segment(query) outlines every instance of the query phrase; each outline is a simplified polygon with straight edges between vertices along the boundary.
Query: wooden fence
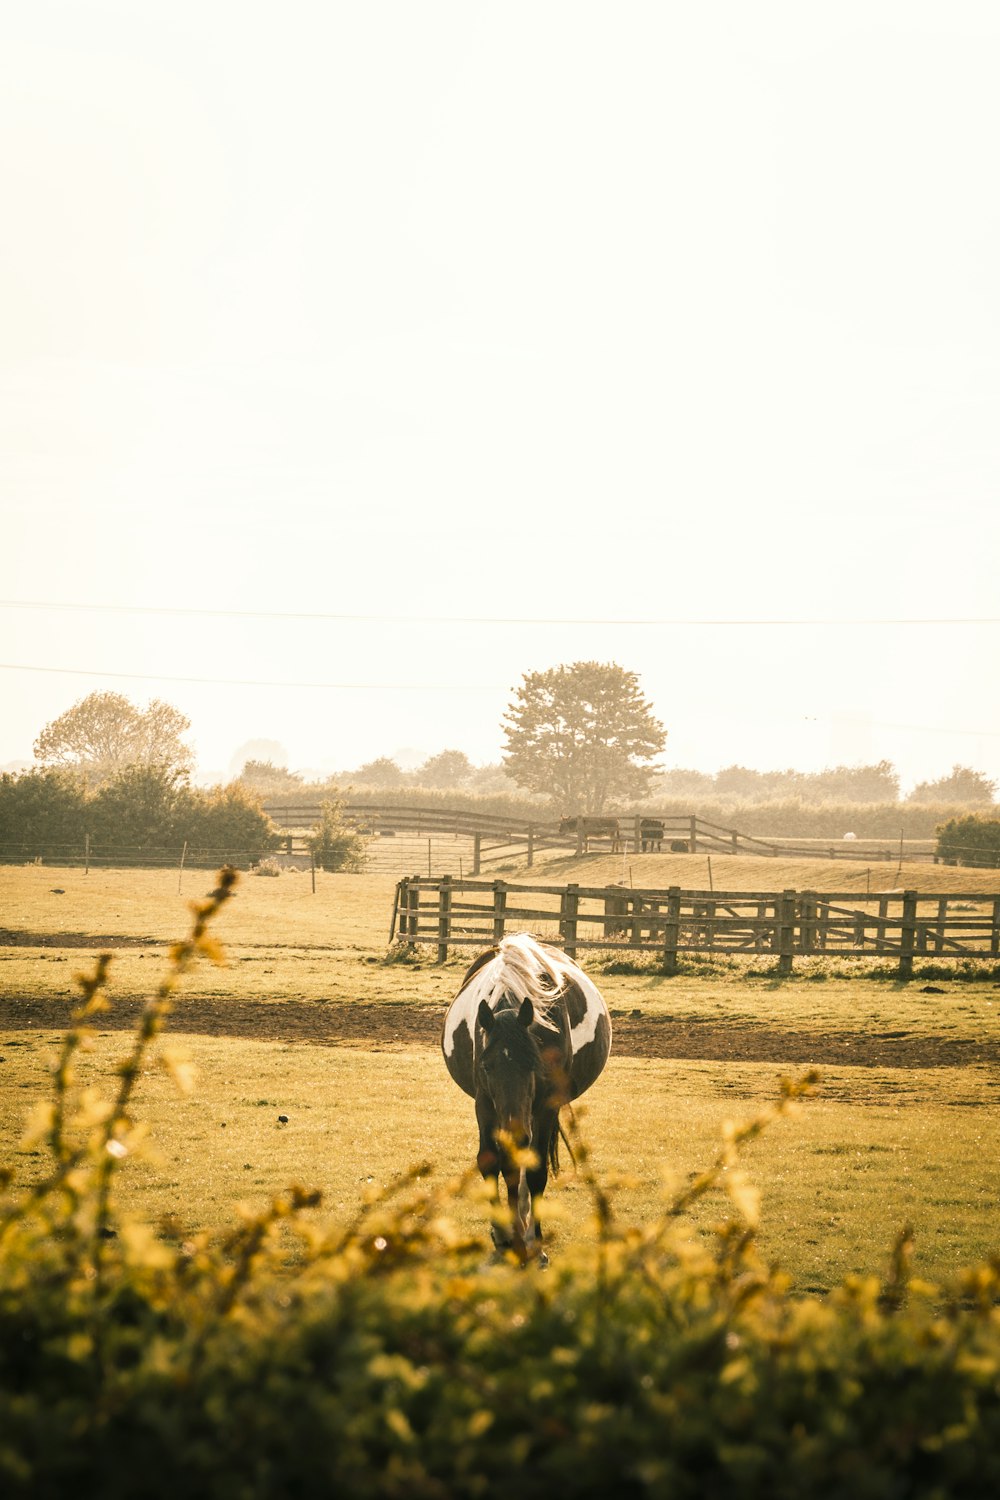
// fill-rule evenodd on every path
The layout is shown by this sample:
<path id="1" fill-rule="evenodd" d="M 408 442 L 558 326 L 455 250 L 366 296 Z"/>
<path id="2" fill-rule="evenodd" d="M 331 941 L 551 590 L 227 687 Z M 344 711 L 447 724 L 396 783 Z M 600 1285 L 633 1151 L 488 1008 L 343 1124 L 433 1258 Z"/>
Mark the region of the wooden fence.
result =
<path id="1" fill-rule="evenodd" d="M 526 930 L 557 942 L 568 954 L 594 948 L 659 954 L 664 971 L 675 969 L 679 953 L 752 956 L 773 955 L 779 974 L 791 974 L 795 956 L 896 957 L 899 977 L 911 978 L 915 956 L 931 955 L 941 959 L 996 959 L 1000 954 L 1000 894 L 922 894 L 914 890 L 865 894 L 786 890 L 779 892 L 634 889 L 622 886 L 593 888 L 572 884 L 560 887 L 445 877 L 408 877 L 397 884 L 389 942 L 433 945 L 442 963 L 452 946 L 490 947 L 510 931 Z"/>
<path id="2" fill-rule="evenodd" d="M 536 853 L 544 850 L 570 852 L 607 852 L 614 842 L 609 835 L 587 834 L 581 829 L 560 833 L 559 824 L 457 809 L 347 802 L 342 809 L 345 822 L 370 839 L 442 834 L 468 838 L 471 874 L 478 875 L 486 864 L 515 860 L 532 869 Z M 616 814 L 618 842 L 623 852 L 639 853 L 650 840 L 643 836 L 642 822 L 652 819 L 663 829 L 654 844 L 658 852 L 752 855 L 789 858 L 816 857 L 883 862 L 904 858 L 908 861 L 933 859 L 934 840 L 910 840 L 904 852 L 899 841 L 883 840 L 774 842 L 712 823 L 693 815 Z M 316 828 L 322 816 L 321 805 L 289 805 L 267 802 L 264 809 L 276 826 L 288 832 L 289 854 L 296 838 Z"/>

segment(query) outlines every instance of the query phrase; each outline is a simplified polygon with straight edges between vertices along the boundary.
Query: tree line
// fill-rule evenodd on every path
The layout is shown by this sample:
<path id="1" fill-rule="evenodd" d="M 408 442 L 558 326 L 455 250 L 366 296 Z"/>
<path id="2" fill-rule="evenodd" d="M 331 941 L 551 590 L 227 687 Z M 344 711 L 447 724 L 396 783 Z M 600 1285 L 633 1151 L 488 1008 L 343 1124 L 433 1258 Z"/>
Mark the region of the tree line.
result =
<path id="1" fill-rule="evenodd" d="M 887 759 L 865 766 L 834 766 L 814 773 L 788 769 L 760 771 L 734 763 L 715 773 L 661 766 L 668 733 L 641 692 L 637 675 L 613 663 L 577 662 L 523 675 L 502 720 L 503 752 L 500 764 L 476 768 L 461 749 L 446 748 L 409 773 L 385 755 L 339 775 L 338 781 L 394 792 L 407 786 L 485 794 L 526 792 L 560 815 L 595 814 L 656 799 L 767 804 L 782 801 L 885 804 L 900 802 L 900 777 Z M 118 693 L 91 693 L 42 730 L 33 748 L 40 766 L 74 772 L 90 791 L 98 790 L 130 767 L 162 768 L 186 778 L 195 757 L 183 738 L 191 723 L 175 707 L 155 699 L 143 710 Z M 984 807 L 993 803 L 997 784 L 977 770 L 956 763 L 948 774 L 919 783 L 904 800 L 908 803 Z M 307 788 L 303 776 L 268 761 L 249 759 L 235 780 L 248 792 L 273 798 Z"/>

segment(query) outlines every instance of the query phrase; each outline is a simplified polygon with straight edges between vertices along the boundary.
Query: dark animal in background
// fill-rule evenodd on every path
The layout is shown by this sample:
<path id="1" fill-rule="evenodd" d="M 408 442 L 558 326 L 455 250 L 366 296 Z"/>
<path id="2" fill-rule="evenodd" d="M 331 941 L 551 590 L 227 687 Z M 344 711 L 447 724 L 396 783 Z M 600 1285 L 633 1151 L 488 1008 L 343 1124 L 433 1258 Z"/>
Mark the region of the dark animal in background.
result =
<path id="1" fill-rule="evenodd" d="M 542 1256 L 537 1207 L 551 1171 L 557 1172 L 561 1109 L 590 1087 L 604 1069 L 611 1047 L 611 1022 L 603 997 L 588 976 L 561 950 L 519 933 L 475 959 L 445 1017 L 442 1038 L 443 1057 L 452 1079 L 474 1100 L 479 1131 L 478 1166 L 484 1178 L 498 1188 L 501 1178 L 506 1188 L 509 1219 L 493 1225 L 493 1238 L 497 1249 L 513 1249 L 522 1261 Z M 511 1150 L 530 1149 L 535 1164 L 520 1166 Z"/>
<path id="2" fill-rule="evenodd" d="M 574 834 L 583 852 L 590 852 L 590 839 L 606 839 L 610 840 L 610 853 L 618 853 L 622 851 L 622 839 L 618 818 L 586 815 L 560 818 L 559 834 Z"/>
<path id="3" fill-rule="evenodd" d="M 639 827 L 641 847 L 641 852 L 660 852 L 664 835 L 664 824 L 662 820 L 650 818 L 641 818 Z"/>

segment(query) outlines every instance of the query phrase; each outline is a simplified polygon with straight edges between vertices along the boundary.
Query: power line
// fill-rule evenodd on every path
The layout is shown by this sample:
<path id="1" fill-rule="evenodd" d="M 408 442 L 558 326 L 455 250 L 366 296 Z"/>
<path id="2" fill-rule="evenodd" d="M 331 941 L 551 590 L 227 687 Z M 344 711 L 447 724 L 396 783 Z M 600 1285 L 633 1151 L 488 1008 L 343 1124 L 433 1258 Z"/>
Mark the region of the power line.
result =
<path id="1" fill-rule="evenodd" d="M 441 693 L 510 692 L 511 684 L 469 683 L 428 683 L 326 682 L 228 678 L 113 671 L 6 663 L 0 663 L 0 671 L 14 671 L 132 681 L 143 681 L 182 684 L 277 689 L 375 692 L 437 692 Z M 870 728 L 945 735 L 1000 738 L 1000 731 L 960 728 L 952 726 L 925 726 L 872 720 L 865 723 Z"/>
<path id="2" fill-rule="evenodd" d="M 0 670 L 170 683 L 247 687 L 305 689 L 310 690 L 460 692 L 484 692 L 509 691 L 509 685 L 474 683 L 457 684 L 429 683 L 322 682 L 221 678 L 217 677 L 181 676 L 154 673 L 124 672 L 6 663 L 0 663 Z"/>
<path id="3" fill-rule="evenodd" d="M 540 617 L 460 616 L 369 613 L 343 613 L 237 610 L 149 605 L 126 605 L 102 603 L 0 600 L 0 609 L 42 610 L 235 619 L 290 620 L 318 622 L 406 624 L 510 626 L 607 626 L 639 628 L 686 627 L 746 627 L 939 626 L 983 626 L 1000 624 L 1000 617 L 785 617 L 747 618 L 697 617 L 629 618 L 625 617 Z"/>

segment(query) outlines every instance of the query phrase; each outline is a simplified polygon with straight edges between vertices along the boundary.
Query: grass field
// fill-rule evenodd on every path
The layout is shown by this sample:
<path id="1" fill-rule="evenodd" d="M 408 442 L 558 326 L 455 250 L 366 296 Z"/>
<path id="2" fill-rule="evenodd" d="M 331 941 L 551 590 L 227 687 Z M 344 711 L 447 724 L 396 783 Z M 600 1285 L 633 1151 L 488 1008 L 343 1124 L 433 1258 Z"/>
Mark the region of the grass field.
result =
<path id="1" fill-rule="evenodd" d="M 659 1208 L 664 1178 L 678 1184 L 715 1157 L 723 1119 L 750 1115 L 775 1097 L 779 1076 L 819 1064 L 821 1088 L 796 1119 L 779 1123 L 748 1150 L 746 1165 L 763 1194 L 762 1248 L 804 1289 L 824 1290 L 850 1272 L 880 1274 L 895 1233 L 907 1222 L 917 1230 L 917 1272 L 933 1280 L 998 1247 L 995 1162 L 1000 991 L 993 977 L 923 980 L 903 984 L 833 964 L 783 980 L 730 967 L 693 966 L 676 976 L 604 974 L 592 963 L 616 1020 L 616 1046 L 608 1068 L 579 1113 L 598 1173 L 632 1179 L 615 1192 L 622 1217 L 645 1220 Z M 148 1217 L 172 1211 L 193 1227 L 224 1223 L 240 1200 L 256 1204 L 292 1179 L 323 1188 L 326 1213 L 346 1219 L 369 1188 L 386 1184 L 412 1162 L 427 1159 L 443 1175 L 468 1167 L 476 1145 L 472 1105 L 450 1082 L 440 1060 L 436 1034 L 465 962 L 384 963 L 394 883 L 392 876 L 319 876 L 315 895 L 307 875 L 244 879 L 217 925 L 229 963 L 195 971 L 175 1006 L 171 1040 L 182 1041 L 200 1071 L 195 1094 L 181 1097 L 163 1072 L 152 1066 L 142 1080 L 138 1109 L 150 1123 L 159 1159 L 129 1163 L 120 1178 L 123 1203 Z M 123 1025 L 160 975 L 167 942 L 183 934 L 190 901 L 212 883 L 204 874 L 152 871 L 63 870 L 33 867 L 0 869 L 0 1122 L 5 1158 L 28 1178 L 39 1162 L 19 1146 L 27 1107 L 46 1090 L 51 1055 L 76 993 L 74 977 L 103 946 L 114 950 L 111 997 L 118 1004 L 80 1073 L 107 1076 L 124 1049 Z M 716 888 L 825 888 L 849 889 L 865 872 L 837 862 L 712 859 Z M 590 1233 L 587 1193 L 569 1167 L 551 1192 L 547 1215 L 557 1239 Z M 920 865 L 892 883 L 993 893 L 997 874 Z M 648 856 L 632 861 L 635 885 L 690 884 L 691 857 Z M 620 877 L 621 859 L 593 856 L 533 877 L 598 883 Z M 463 1202 L 455 1212 L 470 1221 L 481 1209 Z M 710 1201 L 700 1211 L 703 1222 L 722 1210 Z"/>

